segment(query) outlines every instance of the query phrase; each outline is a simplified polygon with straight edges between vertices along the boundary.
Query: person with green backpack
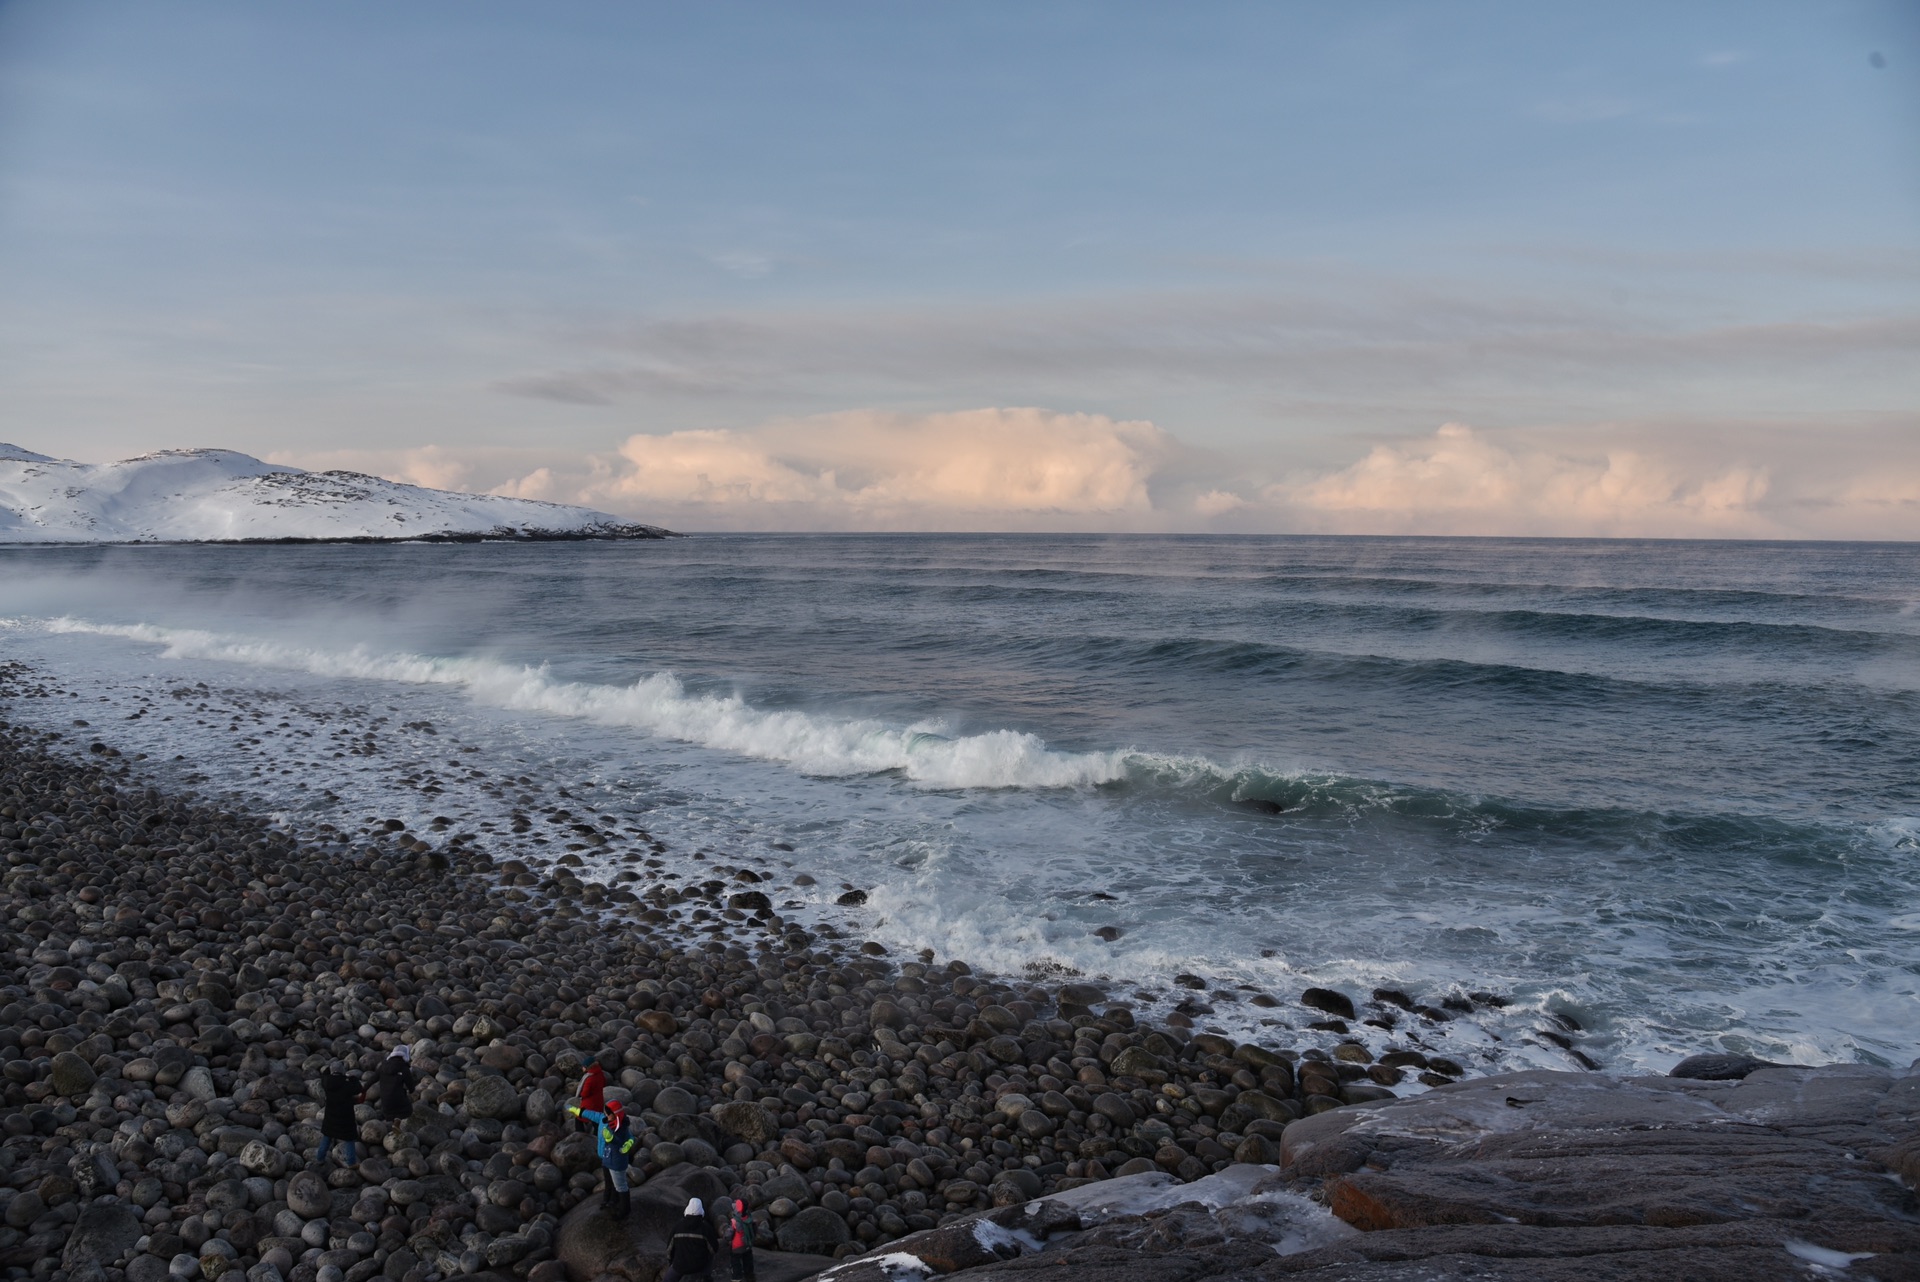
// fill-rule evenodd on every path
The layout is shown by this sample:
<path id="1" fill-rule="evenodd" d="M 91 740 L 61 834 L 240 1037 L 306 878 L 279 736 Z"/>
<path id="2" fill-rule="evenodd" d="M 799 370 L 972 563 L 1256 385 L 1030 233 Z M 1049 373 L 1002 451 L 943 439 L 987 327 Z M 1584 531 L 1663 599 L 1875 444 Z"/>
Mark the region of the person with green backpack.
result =
<path id="1" fill-rule="evenodd" d="M 731 1202 L 731 1214 L 729 1228 L 729 1240 L 731 1275 L 734 1282 L 756 1282 L 754 1255 L 755 1227 L 743 1200 L 736 1199 Z"/>

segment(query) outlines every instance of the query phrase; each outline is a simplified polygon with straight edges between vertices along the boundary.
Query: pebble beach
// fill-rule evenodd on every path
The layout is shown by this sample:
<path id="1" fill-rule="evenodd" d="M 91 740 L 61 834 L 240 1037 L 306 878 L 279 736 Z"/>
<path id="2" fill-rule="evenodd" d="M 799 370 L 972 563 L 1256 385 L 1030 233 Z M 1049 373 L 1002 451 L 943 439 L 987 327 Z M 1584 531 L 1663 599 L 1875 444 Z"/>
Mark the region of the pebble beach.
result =
<path id="1" fill-rule="evenodd" d="M 600 1187 L 595 1151 L 562 1113 L 588 1058 L 611 1052 L 610 1097 L 624 1099 L 645 1149 L 636 1185 L 701 1169 L 751 1208 L 767 1247 L 844 1258 L 975 1213 L 1116 1176 L 1157 1170 L 1193 1182 L 1240 1163 L 1274 1163 L 1289 1120 L 1451 1080 L 1461 1066 L 1411 1048 L 1376 1058 L 1357 1041 L 1328 1052 L 1241 1043 L 1176 1024 L 1151 1026 L 1093 982 L 979 975 L 962 960 L 898 956 L 876 942 L 816 937 L 778 917 L 758 869 L 715 864 L 710 879 L 671 896 L 729 925 L 727 941 L 706 937 L 622 880 L 582 881 L 566 855 L 543 867 L 492 858 L 468 838 L 389 827 L 351 852 L 313 846 L 262 816 L 159 789 L 104 739 L 8 726 L 0 737 L 0 931 L 0 1072 L 5 1078 L 1 1261 L 8 1277 L 97 1282 L 244 1277 L 250 1282 L 428 1282 L 487 1270 L 558 1280 L 557 1226 Z M 391 1128 L 364 1104 L 359 1166 L 317 1163 L 320 1070 L 335 1059 L 362 1073 L 404 1043 L 422 1080 L 413 1118 Z M 1351 997 L 1327 989 L 1301 995 L 1329 1021 L 1355 1017 Z M 59 695 L 17 666 L 6 674 L 14 697 Z"/>

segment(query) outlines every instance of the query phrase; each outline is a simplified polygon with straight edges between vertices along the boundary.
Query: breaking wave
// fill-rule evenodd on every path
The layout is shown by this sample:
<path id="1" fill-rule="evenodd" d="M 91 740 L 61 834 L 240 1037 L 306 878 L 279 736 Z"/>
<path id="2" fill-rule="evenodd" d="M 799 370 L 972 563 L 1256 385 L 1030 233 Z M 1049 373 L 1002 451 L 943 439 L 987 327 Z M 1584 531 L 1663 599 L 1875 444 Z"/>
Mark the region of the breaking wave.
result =
<path id="1" fill-rule="evenodd" d="M 545 666 L 516 665 L 491 659 L 374 652 L 364 647 L 330 650 L 196 630 L 141 624 L 117 625 L 61 617 L 44 623 L 48 631 L 108 636 L 159 645 L 169 658 L 209 660 L 300 672 L 323 677 L 457 687 L 478 703 L 506 710 L 577 718 L 601 725 L 632 728 L 749 757 L 786 763 L 805 773 L 828 776 L 896 772 L 918 786 L 940 789 L 1005 788 L 1062 788 L 1110 783 L 1126 776 L 1132 754 L 1125 751 L 1071 753 L 1053 750 L 1035 735 L 1006 729 L 952 737 L 930 722 L 894 727 L 874 719 L 829 717 L 803 711 L 757 709 L 738 695 L 691 693 L 673 672 L 657 672 L 626 686 L 556 680 Z"/>

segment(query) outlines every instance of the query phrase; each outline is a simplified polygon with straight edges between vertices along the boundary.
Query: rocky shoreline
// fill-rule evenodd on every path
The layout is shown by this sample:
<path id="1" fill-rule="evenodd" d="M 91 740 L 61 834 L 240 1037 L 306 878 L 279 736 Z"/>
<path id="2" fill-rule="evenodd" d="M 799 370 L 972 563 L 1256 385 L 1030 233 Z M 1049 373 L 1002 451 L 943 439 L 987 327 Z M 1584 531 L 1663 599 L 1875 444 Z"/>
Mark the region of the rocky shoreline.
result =
<path id="1" fill-rule="evenodd" d="M 1330 1241 L 1350 1231 L 1311 1196 L 1380 1239 L 1452 1225 L 1524 1223 L 1507 1211 L 1403 1217 L 1367 1181 L 1440 1160 L 1435 1144 L 1358 1138 L 1500 1077 L 1450 1085 L 1460 1068 L 1410 1049 L 1375 1059 L 1358 1043 L 1328 1052 L 1243 1045 L 1173 1024 L 1150 1029 L 1093 984 L 1015 982 L 974 974 L 964 963 L 890 957 L 879 944 L 816 938 L 779 920 L 754 868 L 716 865 L 694 898 L 762 934 L 756 946 L 700 939 L 622 885 L 581 882 L 564 860 L 542 870 L 397 828 L 355 855 L 307 847 L 260 818 L 159 791 L 103 741 L 71 756 L 42 733 L 0 726 L 0 1131 L 0 1269 L 45 1282 L 371 1282 L 428 1282 L 485 1272 L 549 1282 L 656 1276 L 655 1210 L 683 1194 L 745 1197 L 763 1227 L 762 1276 L 868 1279 L 1054 1270 L 1053 1278 L 1267 1276 L 1466 1276 L 1503 1252 L 1461 1253 L 1465 1272 L 1383 1262 Z M 393 1131 L 362 1109 L 367 1156 L 357 1168 L 316 1166 L 319 1067 L 338 1057 L 363 1070 L 401 1041 L 412 1046 L 424 1085 L 414 1118 Z M 603 1051 L 644 1138 L 635 1216 L 623 1226 L 595 1214 L 599 1172 L 589 1140 L 563 1124 L 560 1109 L 586 1058 Z M 1872 1252 L 1895 1264 L 1915 1247 L 1912 1193 L 1877 1167 L 1885 1192 L 1875 1220 L 1852 1188 L 1854 1238 L 1799 1230 L 1810 1252 Z M 1896 1170 L 1913 1136 L 1911 1099 L 1883 1078 L 1878 1095 L 1853 1093 Z M 1334 1019 L 1354 1017 L 1348 997 L 1316 990 L 1301 996 Z M 1598 1074 L 1512 1074 L 1547 1092 Z M 1393 1098 L 1410 1073 L 1436 1089 L 1412 1101 Z M 1768 1258 L 1810 1268 L 1774 1238 Z M 1874 1122 L 1889 1098 L 1908 1112 Z M 1748 1259 L 1742 1278 L 1774 1275 Z"/>

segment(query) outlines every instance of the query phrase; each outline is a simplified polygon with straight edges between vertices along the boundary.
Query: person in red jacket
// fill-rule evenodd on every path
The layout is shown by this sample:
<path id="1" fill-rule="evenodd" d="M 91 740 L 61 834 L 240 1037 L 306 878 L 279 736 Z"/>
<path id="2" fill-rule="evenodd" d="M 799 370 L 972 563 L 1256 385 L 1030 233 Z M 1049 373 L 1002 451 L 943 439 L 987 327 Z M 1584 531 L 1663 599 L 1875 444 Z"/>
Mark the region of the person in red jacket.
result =
<path id="1" fill-rule="evenodd" d="M 754 1255 L 754 1226 L 743 1201 L 736 1199 L 731 1203 L 730 1236 L 729 1240 L 731 1273 L 734 1282 L 756 1282 Z"/>
<path id="2" fill-rule="evenodd" d="M 583 1114 L 605 1112 L 604 1093 L 607 1081 L 607 1072 L 600 1058 L 596 1058 L 588 1063 L 579 1088 L 575 1111 L 582 1115 L 579 1125 L 582 1130 L 590 1129 L 594 1124 L 587 1121 Z"/>

